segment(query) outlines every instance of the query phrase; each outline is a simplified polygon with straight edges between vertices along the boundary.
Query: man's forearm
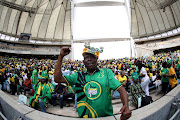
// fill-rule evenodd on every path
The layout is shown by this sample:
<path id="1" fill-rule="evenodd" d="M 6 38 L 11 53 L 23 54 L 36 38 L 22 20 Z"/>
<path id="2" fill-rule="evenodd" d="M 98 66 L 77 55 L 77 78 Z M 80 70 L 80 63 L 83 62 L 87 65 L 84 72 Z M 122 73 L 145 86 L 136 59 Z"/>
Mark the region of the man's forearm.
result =
<path id="1" fill-rule="evenodd" d="M 58 58 L 58 59 L 55 70 L 54 77 L 56 83 L 57 81 L 57 83 L 61 82 L 60 79 L 61 81 L 62 73 L 61 69 L 62 61 L 63 58 L 60 54 Z"/>
<path id="2" fill-rule="evenodd" d="M 39 82 L 39 81 L 35 84 L 35 88 L 36 88 Z"/>
<path id="3" fill-rule="evenodd" d="M 142 74 L 140 75 L 138 76 L 140 77 L 144 77 L 146 76 Z"/>
<path id="4" fill-rule="evenodd" d="M 120 94 L 120 95 L 123 105 L 129 108 L 128 101 L 128 95 L 125 89 L 123 88 L 125 87 L 120 87 L 118 90 L 118 91 Z"/>

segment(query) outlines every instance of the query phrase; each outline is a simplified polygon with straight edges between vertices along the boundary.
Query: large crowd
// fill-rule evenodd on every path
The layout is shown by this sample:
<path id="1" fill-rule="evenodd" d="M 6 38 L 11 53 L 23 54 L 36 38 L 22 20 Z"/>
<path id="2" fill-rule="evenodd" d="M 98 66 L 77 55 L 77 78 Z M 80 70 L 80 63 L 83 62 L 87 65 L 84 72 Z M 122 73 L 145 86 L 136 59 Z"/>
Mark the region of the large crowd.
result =
<path id="1" fill-rule="evenodd" d="M 54 76 L 55 66 L 57 61 L 49 59 L 42 59 L 40 60 L 32 58 L 33 59 L 28 59 L 5 56 L 0 56 L 0 79 L 1 89 L 8 92 L 13 95 L 17 95 L 22 94 L 26 95 L 30 93 L 32 96 L 29 101 L 29 106 L 42 109 L 40 110 L 46 113 L 47 101 L 53 105 L 57 105 L 57 98 L 59 101 L 60 108 L 63 108 L 64 101 L 66 101 L 66 106 L 69 106 L 69 97 L 72 101 L 76 101 L 75 96 L 76 93 L 75 86 L 69 86 L 65 84 L 57 83 L 54 80 Z M 167 53 L 162 53 L 150 56 L 143 57 L 137 58 L 126 58 L 116 59 L 102 60 L 98 60 L 98 68 L 108 68 L 112 70 L 116 79 L 119 80 L 127 92 L 131 93 L 132 97 L 132 101 L 136 108 L 141 107 L 138 103 L 139 98 L 143 96 L 149 96 L 149 88 L 154 86 L 159 87 L 158 92 L 165 94 L 173 89 L 179 83 L 180 77 L 180 52 L 179 50 Z M 82 61 L 78 60 L 64 60 L 62 64 L 62 75 L 69 75 L 75 72 L 87 70 L 86 69 Z M 112 95 L 112 98 L 117 98 L 121 96 L 115 90 Z"/>

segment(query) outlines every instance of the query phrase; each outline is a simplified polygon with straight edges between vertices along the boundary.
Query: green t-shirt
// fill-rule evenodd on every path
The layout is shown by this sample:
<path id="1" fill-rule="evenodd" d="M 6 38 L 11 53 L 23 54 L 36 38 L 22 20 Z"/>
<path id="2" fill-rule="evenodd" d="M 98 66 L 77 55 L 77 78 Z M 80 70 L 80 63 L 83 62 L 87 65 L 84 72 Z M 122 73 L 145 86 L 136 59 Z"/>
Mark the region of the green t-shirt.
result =
<path id="1" fill-rule="evenodd" d="M 176 66 L 176 69 L 180 69 L 180 65 L 179 62 Z M 176 71 L 176 73 L 180 73 L 180 71 Z"/>
<path id="2" fill-rule="evenodd" d="M 34 86 L 38 81 L 38 74 L 37 69 L 34 69 L 32 74 L 32 78 L 31 82 Z"/>
<path id="3" fill-rule="evenodd" d="M 92 77 L 88 72 L 81 72 L 79 73 L 75 72 L 75 73 L 68 76 L 64 76 L 70 86 L 75 85 L 76 85 L 77 101 L 77 105 L 79 117 L 84 118 L 94 118 L 108 116 L 112 116 L 113 114 L 113 109 L 111 99 L 111 90 L 116 90 L 120 88 L 121 87 L 121 83 L 115 78 L 113 73 L 110 69 L 100 68 L 102 69 L 98 69 L 93 73 Z M 83 79 L 84 77 L 85 79 L 85 80 Z"/>
<path id="4" fill-rule="evenodd" d="M 153 67 L 152 66 L 150 62 L 147 62 L 147 64 L 149 67 Z"/>
<path id="5" fill-rule="evenodd" d="M 137 66 L 136 69 L 137 73 L 139 70 L 139 68 Z"/>
<path id="6" fill-rule="evenodd" d="M 162 82 L 169 82 L 169 78 L 168 77 L 164 77 L 163 75 L 165 74 L 169 74 L 169 70 L 167 68 L 163 68 L 161 72 L 162 72 L 162 78 Z"/>

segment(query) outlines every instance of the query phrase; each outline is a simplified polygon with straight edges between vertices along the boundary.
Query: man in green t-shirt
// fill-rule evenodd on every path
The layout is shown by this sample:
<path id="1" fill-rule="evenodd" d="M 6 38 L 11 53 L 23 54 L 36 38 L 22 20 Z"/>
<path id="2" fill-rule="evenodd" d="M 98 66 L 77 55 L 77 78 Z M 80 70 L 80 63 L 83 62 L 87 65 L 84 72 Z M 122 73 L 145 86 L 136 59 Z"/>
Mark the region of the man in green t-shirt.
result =
<path id="1" fill-rule="evenodd" d="M 64 56 L 70 53 L 70 49 L 68 48 L 62 48 L 61 50 L 55 70 L 55 81 L 59 83 L 65 83 L 71 86 L 76 84 L 77 101 L 77 105 L 79 117 L 84 118 L 94 118 L 107 116 L 111 116 L 113 115 L 113 111 L 111 99 L 111 90 L 116 90 L 120 93 L 123 106 L 120 111 L 120 114 L 122 114 L 120 119 L 127 119 L 131 116 L 131 112 L 129 109 L 128 101 L 128 97 L 127 93 L 119 81 L 115 79 L 113 72 L 109 69 L 102 68 L 102 69 L 97 68 L 97 61 L 99 54 L 100 50 L 94 48 L 89 46 L 85 46 L 83 50 L 83 55 L 84 59 L 83 62 L 88 71 L 76 72 L 74 74 L 63 76 L 61 70 L 62 60 Z"/>
<path id="2" fill-rule="evenodd" d="M 176 70 L 177 78 L 180 79 L 180 64 L 177 62 L 176 66 Z"/>
<path id="3" fill-rule="evenodd" d="M 168 64 L 167 62 L 163 62 L 162 67 L 164 68 L 161 70 L 162 76 L 162 90 L 163 94 L 166 94 L 168 92 L 169 78 L 168 79 L 169 75 Z"/>
<path id="4" fill-rule="evenodd" d="M 31 81 L 32 85 L 35 85 L 38 81 L 38 75 L 37 68 L 39 67 L 35 66 L 35 68 L 32 73 L 32 80 Z"/>
<path id="5" fill-rule="evenodd" d="M 46 78 L 47 80 L 48 76 L 48 73 L 46 67 L 44 67 L 42 72 L 41 75 L 41 76 Z"/>

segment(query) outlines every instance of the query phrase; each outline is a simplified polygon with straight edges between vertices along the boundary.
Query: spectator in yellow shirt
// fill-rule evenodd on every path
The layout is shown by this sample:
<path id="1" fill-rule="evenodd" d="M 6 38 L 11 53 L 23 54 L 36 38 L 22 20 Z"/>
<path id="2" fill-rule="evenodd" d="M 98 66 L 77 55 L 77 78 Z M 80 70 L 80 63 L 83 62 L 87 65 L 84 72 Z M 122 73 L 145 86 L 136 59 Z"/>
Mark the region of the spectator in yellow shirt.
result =
<path id="1" fill-rule="evenodd" d="M 169 84 L 170 86 L 169 91 L 173 89 L 173 88 L 177 86 L 177 78 L 176 73 L 174 67 L 175 69 L 175 67 L 174 63 L 169 63 L 173 66 L 170 67 L 169 75 L 170 74 L 169 80 Z"/>
<path id="2" fill-rule="evenodd" d="M 124 87 L 126 87 L 127 79 L 126 75 L 125 77 L 125 73 L 126 72 L 122 71 L 119 77 L 118 78 L 118 79 Z"/>

